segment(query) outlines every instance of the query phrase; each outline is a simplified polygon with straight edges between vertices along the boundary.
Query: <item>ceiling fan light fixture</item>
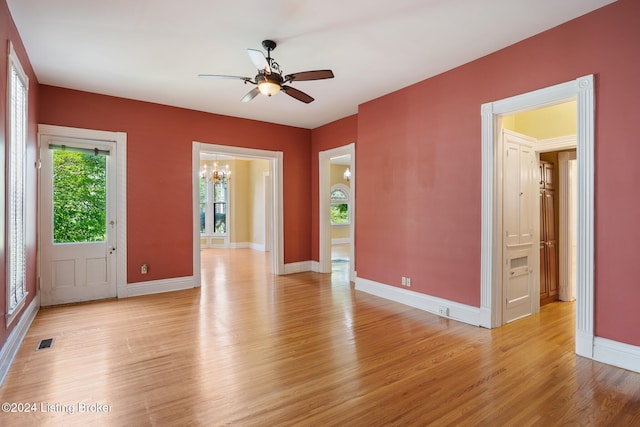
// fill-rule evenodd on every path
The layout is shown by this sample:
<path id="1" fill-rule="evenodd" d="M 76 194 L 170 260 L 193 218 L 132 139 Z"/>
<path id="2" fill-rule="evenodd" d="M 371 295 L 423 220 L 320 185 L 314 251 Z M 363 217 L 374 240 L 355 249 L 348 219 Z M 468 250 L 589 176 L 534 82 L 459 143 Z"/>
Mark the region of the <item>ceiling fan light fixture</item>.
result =
<path id="1" fill-rule="evenodd" d="M 283 80 L 280 74 L 274 73 L 269 74 L 258 74 L 256 77 L 256 83 L 259 90 L 262 94 L 270 97 L 276 94 L 280 91 Z"/>
<path id="2" fill-rule="evenodd" d="M 281 87 L 280 85 L 274 82 L 269 81 L 265 80 L 258 84 L 258 87 L 260 91 L 263 95 L 269 96 L 269 97 L 276 94 L 280 91 Z"/>

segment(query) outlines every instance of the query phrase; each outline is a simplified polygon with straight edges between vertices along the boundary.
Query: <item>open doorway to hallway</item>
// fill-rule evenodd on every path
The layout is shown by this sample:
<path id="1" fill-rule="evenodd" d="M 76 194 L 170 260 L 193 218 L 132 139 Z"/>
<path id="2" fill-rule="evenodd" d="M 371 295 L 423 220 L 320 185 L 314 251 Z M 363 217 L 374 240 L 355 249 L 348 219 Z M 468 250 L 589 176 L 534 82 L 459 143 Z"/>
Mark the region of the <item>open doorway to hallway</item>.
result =
<path id="1" fill-rule="evenodd" d="M 319 159 L 319 250 L 319 272 L 344 275 L 347 281 L 355 281 L 355 168 L 355 144 L 350 144 L 345 146 L 320 152 Z"/>
<path id="2" fill-rule="evenodd" d="M 351 247 L 352 243 L 351 238 L 353 234 L 351 228 L 353 227 L 351 209 L 353 205 L 351 186 L 351 154 L 347 154 L 330 158 L 330 178 L 331 190 L 330 195 L 331 253 L 331 264 L 332 282 L 338 279 L 348 282 L 351 262 Z"/>
<path id="3" fill-rule="evenodd" d="M 595 105 L 594 75 L 588 75 L 564 83 L 481 105 L 482 127 L 482 170 L 481 283 L 480 325 L 489 328 L 500 327 L 503 323 L 502 252 L 501 191 L 499 176 L 501 169 L 498 164 L 500 150 L 496 143 L 499 133 L 501 116 L 561 103 L 575 99 L 577 112 L 576 133 L 577 158 L 580 163 L 577 173 L 577 224 L 578 236 L 576 252 L 576 354 L 593 359 L 595 342 L 594 325 L 594 174 Z"/>
<path id="4" fill-rule="evenodd" d="M 263 150 L 224 146 L 194 142 L 192 156 L 193 198 L 194 225 L 193 230 L 193 243 L 194 277 L 197 284 L 201 284 L 203 275 L 208 273 L 203 264 L 204 260 L 209 261 L 211 251 L 204 256 L 203 252 L 216 249 L 253 251 L 261 253 L 269 258 L 267 263 L 272 274 L 282 274 L 284 270 L 283 260 L 282 163 L 282 153 Z"/>
<path id="5" fill-rule="evenodd" d="M 528 245 L 518 244 L 513 246 L 513 237 L 503 236 L 503 256 L 505 264 L 503 283 L 505 297 L 504 321 L 509 322 L 539 311 L 541 306 L 555 301 L 574 301 L 576 293 L 576 244 L 577 224 L 576 211 L 577 171 L 576 148 L 576 100 L 502 116 L 501 125 L 503 137 L 502 186 L 502 223 L 506 234 L 513 234 L 514 224 L 532 234 L 534 239 L 528 239 Z M 521 164 L 519 172 L 514 170 L 514 160 L 507 161 L 508 149 L 518 145 L 519 140 L 532 150 L 532 163 L 515 161 L 515 167 Z M 527 275 L 523 275 L 519 268 L 510 268 L 514 251 L 527 254 Z M 530 185 L 524 181 L 531 175 L 531 203 L 525 204 L 520 200 L 527 191 L 516 188 L 512 182 L 520 176 L 521 186 Z M 528 301 L 529 310 L 521 307 L 516 310 L 510 306 Z M 517 285 L 527 285 L 518 292 Z M 527 298 L 516 298 L 526 294 Z"/>

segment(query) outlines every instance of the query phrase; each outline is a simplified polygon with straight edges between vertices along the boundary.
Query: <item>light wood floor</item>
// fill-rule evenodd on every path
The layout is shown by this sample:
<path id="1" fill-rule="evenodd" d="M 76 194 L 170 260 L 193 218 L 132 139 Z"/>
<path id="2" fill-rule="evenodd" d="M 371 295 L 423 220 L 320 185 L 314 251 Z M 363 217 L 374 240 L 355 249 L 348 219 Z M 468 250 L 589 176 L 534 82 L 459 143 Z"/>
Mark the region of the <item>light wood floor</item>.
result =
<path id="1" fill-rule="evenodd" d="M 555 303 L 544 306 L 540 314 L 494 330 L 486 330 L 439 317 L 354 290 L 339 271 L 332 275 L 306 273 L 277 277 L 268 274 L 266 254 L 249 250 L 203 250 L 203 288 L 179 292 L 44 309 L 39 312 L 0 391 L 0 402 L 36 403 L 38 412 L 25 414 L 0 413 L 0 425 L 216 426 L 221 425 L 256 426 L 290 425 L 329 426 L 425 425 L 548 426 L 563 425 L 626 426 L 640 425 L 640 375 L 574 355 L 574 304 Z M 78 413 L 94 403 L 110 406 L 107 413 Z M 34 351 L 40 339 L 56 337 L 52 349 Z"/>

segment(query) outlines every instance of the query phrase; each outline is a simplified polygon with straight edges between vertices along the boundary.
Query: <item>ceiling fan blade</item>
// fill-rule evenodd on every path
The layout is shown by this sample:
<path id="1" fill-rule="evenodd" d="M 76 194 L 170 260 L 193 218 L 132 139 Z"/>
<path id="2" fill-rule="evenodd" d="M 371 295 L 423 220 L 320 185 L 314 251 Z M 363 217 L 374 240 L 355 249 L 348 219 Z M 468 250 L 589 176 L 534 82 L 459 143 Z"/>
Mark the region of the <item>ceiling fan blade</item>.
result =
<path id="1" fill-rule="evenodd" d="M 198 77 L 205 78 L 229 79 L 234 79 L 243 80 L 246 82 L 251 81 L 251 78 L 249 77 L 238 76 L 220 75 L 199 74 Z"/>
<path id="2" fill-rule="evenodd" d="M 256 97 L 260 92 L 259 88 L 257 87 L 255 87 L 244 96 L 241 100 L 242 103 L 245 103 L 250 101 Z"/>
<path id="3" fill-rule="evenodd" d="M 258 70 L 262 71 L 263 69 L 267 74 L 271 74 L 271 69 L 269 63 L 264 55 L 261 51 L 253 49 L 247 49 L 248 54 L 251 60 Z"/>
<path id="4" fill-rule="evenodd" d="M 334 78 L 334 73 L 330 70 L 315 70 L 309 71 L 295 73 L 285 76 L 285 82 L 294 81 L 303 81 L 318 80 L 325 79 Z"/>
<path id="5" fill-rule="evenodd" d="M 308 104 L 309 103 L 315 100 L 314 99 L 314 98 L 305 93 L 290 86 L 284 85 L 280 86 L 284 92 L 288 95 L 300 101 Z"/>

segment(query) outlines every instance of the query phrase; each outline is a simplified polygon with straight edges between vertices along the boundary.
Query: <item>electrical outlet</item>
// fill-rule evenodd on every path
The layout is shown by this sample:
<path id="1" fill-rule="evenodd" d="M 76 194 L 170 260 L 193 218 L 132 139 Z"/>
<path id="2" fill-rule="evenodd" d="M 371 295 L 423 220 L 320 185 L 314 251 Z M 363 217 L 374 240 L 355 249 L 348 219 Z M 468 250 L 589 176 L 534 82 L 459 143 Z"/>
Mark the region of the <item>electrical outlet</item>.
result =
<path id="1" fill-rule="evenodd" d="M 407 278 L 403 276 L 402 279 L 401 283 L 403 287 L 404 286 L 407 286 Z"/>
<path id="2" fill-rule="evenodd" d="M 406 279 L 406 285 L 407 287 L 411 287 L 411 280 L 408 276 Z"/>
<path id="3" fill-rule="evenodd" d="M 438 311 L 440 315 L 449 317 L 449 308 L 445 306 L 439 306 L 439 307 Z"/>
<path id="4" fill-rule="evenodd" d="M 145 264 L 142 264 L 141 269 L 141 274 L 147 274 L 148 270 L 148 266 L 145 262 Z"/>

